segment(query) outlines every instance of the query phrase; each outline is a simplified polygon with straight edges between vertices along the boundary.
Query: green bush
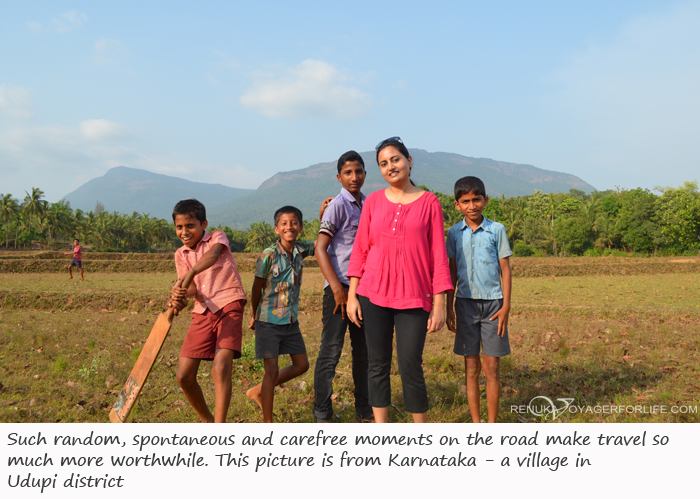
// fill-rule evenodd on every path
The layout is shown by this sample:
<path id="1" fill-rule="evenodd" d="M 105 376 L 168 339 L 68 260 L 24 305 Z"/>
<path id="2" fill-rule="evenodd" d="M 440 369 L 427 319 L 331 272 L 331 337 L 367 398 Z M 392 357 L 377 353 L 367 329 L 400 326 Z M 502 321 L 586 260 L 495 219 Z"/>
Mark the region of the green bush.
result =
<path id="1" fill-rule="evenodd" d="M 526 257 L 534 255 L 535 251 L 532 247 L 521 240 L 517 240 L 514 244 L 513 251 L 514 256 L 519 257 Z"/>
<path id="2" fill-rule="evenodd" d="M 631 257 L 638 256 L 633 253 L 629 253 L 619 250 L 607 248 L 603 250 L 602 256 L 628 257 Z"/>
<path id="3" fill-rule="evenodd" d="M 595 248 L 589 248 L 584 251 L 583 254 L 584 257 L 599 257 L 603 256 L 603 251 L 601 248 L 597 248 L 593 247 Z"/>

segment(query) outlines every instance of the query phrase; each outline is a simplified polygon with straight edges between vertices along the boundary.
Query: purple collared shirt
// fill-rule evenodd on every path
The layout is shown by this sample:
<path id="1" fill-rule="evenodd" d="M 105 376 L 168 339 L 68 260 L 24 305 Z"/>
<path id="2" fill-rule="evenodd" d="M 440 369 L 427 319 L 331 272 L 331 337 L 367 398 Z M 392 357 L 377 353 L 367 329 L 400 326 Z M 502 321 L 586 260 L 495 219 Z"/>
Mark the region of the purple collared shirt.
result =
<path id="1" fill-rule="evenodd" d="M 343 187 L 338 195 L 327 206 L 322 218 L 320 232 L 326 234 L 332 238 L 328 249 L 328 253 L 335 272 L 340 282 L 349 286 L 349 280 L 347 276 L 350 257 L 358 228 L 363 204 L 366 196 L 361 194 L 362 203 L 358 203 L 352 195 Z M 324 287 L 328 286 L 328 281 L 326 281 Z"/>

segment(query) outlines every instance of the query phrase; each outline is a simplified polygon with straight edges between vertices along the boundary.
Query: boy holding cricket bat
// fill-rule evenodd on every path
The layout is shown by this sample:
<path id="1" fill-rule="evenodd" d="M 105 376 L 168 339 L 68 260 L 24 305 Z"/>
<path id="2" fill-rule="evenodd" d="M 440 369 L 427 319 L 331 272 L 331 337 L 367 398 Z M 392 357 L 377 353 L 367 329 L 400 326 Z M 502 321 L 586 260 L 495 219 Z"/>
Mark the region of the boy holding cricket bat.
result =
<path id="1" fill-rule="evenodd" d="M 233 359 L 241 357 L 243 311 L 246 299 L 236 264 L 230 250 L 229 242 L 223 231 L 205 232 L 208 224 L 204 205 L 195 199 L 179 201 L 173 209 L 173 218 L 177 235 L 184 245 L 174 253 L 179 282 L 190 270 L 196 274 L 188 289 L 173 287 L 168 305 L 178 313 L 187 305 L 189 297 L 194 297 L 195 305 L 192 314 L 192 322 L 187 332 L 180 354 L 177 375 L 178 383 L 202 422 L 225 422 L 232 391 L 231 373 Z M 215 389 L 215 415 L 210 412 L 196 377 L 201 360 L 213 360 L 212 373 Z"/>

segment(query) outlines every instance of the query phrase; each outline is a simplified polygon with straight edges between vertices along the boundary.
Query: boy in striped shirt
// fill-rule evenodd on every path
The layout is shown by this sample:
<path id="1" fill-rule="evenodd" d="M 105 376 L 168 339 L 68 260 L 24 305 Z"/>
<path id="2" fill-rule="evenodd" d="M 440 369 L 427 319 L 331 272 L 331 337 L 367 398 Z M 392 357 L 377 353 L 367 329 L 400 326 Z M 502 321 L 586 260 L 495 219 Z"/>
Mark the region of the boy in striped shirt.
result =
<path id="1" fill-rule="evenodd" d="M 302 222 L 303 218 L 300 210 L 291 206 L 286 206 L 277 210 L 274 216 L 275 231 L 280 237 L 273 245 L 263 251 L 257 261 L 251 299 L 253 312 L 249 328 L 255 330 L 256 358 L 263 359 L 264 365 L 263 383 L 248 390 L 247 396 L 262 408 L 264 422 L 272 423 L 274 393 L 275 386 L 286 382 L 305 373 L 310 368 L 305 346 L 298 322 L 298 310 L 299 294 L 302 278 L 303 258 L 314 255 L 315 241 L 298 242 L 297 238 L 303 229 Z M 278 366 L 278 356 L 289 353 L 293 364 L 280 370 Z"/>

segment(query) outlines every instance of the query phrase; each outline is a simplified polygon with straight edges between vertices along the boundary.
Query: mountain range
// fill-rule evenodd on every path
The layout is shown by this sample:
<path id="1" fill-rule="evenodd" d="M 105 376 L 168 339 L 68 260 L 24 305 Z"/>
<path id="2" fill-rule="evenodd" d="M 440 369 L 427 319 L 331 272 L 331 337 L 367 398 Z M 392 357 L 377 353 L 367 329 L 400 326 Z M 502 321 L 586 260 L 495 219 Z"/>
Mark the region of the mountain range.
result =
<path id="1" fill-rule="evenodd" d="M 135 212 L 149 214 L 154 217 L 170 220 L 172 216 L 172 209 L 177 202 L 183 199 L 192 198 L 200 199 L 210 206 L 225 204 L 236 198 L 252 193 L 253 189 L 240 189 L 217 184 L 194 182 L 179 178 L 150 172 L 145 170 L 120 166 L 109 169 L 103 176 L 91 180 L 63 198 L 70 202 L 72 208 L 86 211 L 94 211 L 97 202 L 102 203 L 107 211 L 115 211 L 128 214 Z"/>
<path id="2" fill-rule="evenodd" d="M 341 187 L 336 178 L 337 162 L 325 162 L 297 170 L 277 173 L 261 184 L 256 190 L 231 188 L 222 185 L 198 183 L 127 167 L 112 168 L 104 176 L 91 180 L 65 197 L 73 207 L 88 211 L 94 209 L 96 201 L 102 202 L 107 210 L 130 213 L 134 211 L 148 213 L 152 216 L 169 219 L 173 205 L 180 199 L 195 197 L 205 203 L 210 224 L 231 226 L 240 229 L 247 229 L 252 222 L 264 221 L 272 222 L 272 216 L 278 207 L 289 204 L 301 209 L 306 220 L 318 219 L 318 210 L 323 199 L 337 194 Z M 574 175 L 545 170 L 529 165 L 511 163 L 484 158 L 473 158 L 451 153 L 436 152 L 432 153 L 419 149 L 410 149 L 413 160 L 412 178 L 417 185 L 425 185 L 432 190 L 450 194 L 457 179 L 469 175 L 477 176 L 485 182 L 488 196 L 520 196 L 532 194 L 536 189 L 545 192 L 568 192 L 571 188 L 589 192 L 596 189 L 592 186 Z M 374 152 L 361 153 L 366 165 L 367 175 L 363 190 L 367 194 L 386 187 L 375 160 Z"/>

